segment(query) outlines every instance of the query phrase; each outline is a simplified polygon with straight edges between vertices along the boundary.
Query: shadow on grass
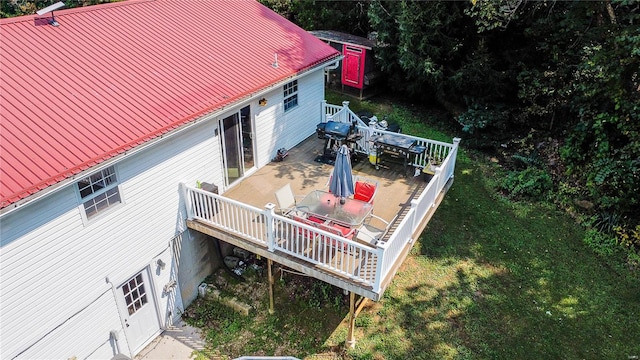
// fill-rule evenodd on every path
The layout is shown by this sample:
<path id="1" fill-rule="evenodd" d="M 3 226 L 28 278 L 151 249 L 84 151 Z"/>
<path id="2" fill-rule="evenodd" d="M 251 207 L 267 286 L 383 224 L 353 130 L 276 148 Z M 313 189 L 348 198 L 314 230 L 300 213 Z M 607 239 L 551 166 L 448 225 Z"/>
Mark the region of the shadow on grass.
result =
<path id="1" fill-rule="evenodd" d="M 640 284 L 631 274 L 616 273 L 607 266 L 582 243 L 582 230 L 568 217 L 539 205 L 516 204 L 493 197 L 484 180 L 481 169 L 466 159 L 458 163 L 455 182 L 408 259 L 379 304 L 367 310 L 365 316 L 372 318 L 358 329 L 363 339 L 352 353 L 353 358 L 416 359 L 449 358 L 514 359 L 626 359 L 640 354 Z"/>

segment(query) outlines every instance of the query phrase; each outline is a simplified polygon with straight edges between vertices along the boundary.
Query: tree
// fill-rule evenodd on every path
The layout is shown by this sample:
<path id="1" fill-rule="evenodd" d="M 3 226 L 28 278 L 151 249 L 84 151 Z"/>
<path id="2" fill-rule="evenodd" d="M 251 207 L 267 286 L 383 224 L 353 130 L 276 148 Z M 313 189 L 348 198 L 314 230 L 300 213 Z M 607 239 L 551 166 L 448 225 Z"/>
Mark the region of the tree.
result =
<path id="1" fill-rule="evenodd" d="M 263 4 L 307 30 L 335 30 L 357 35 L 366 36 L 369 30 L 368 19 L 367 20 L 368 1 L 342 1 L 320 0 L 309 1 L 303 0 L 260 0 Z"/>

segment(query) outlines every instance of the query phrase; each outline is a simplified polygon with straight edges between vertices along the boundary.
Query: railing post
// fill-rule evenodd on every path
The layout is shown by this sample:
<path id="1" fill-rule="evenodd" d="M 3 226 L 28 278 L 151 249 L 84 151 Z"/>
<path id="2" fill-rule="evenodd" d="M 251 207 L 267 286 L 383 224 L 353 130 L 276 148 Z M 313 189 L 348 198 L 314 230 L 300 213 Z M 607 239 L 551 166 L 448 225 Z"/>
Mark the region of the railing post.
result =
<path id="1" fill-rule="evenodd" d="M 386 249 L 379 246 L 378 245 L 376 249 L 377 253 L 377 261 L 375 274 L 375 278 L 373 286 L 374 292 L 375 292 L 379 293 L 381 289 L 382 277 L 383 279 L 384 274 L 382 274 L 383 270 L 384 254 L 385 250 Z"/>
<path id="2" fill-rule="evenodd" d="M 453 153 L 450 159 L 451 163 L 450 166 L 450 170 L 448 176 L 448 178 L 454 176 L 455 166 L 457 157 L 457 153 L 461 139 L 457 137 L 453 139 L 453 150 L 452 148 Z"/>
<path id="3" fill-rule="evenodd" d="M 342 115 L 340 119 L 341 122 L 348 122 L 349 118 L 349 101 L 343 101 L 342 104 L 343 108 L 339 111 L 343 114 Z"/>
<path id="4" fill-rule="evenodd" d="M 413 199 L 410 202 L 410 207 L 413 211 L 413 215 L 411 231 L 412 235 L 414 233 L 416 229 L 418 224 L 422 218 L 423 215 L 418 212 L 418 206 L 419 204 L 417 200 Z M 411 211 L 407 212 L 411 214 Z M 409 240 L 411 241 L 411 237 Z"/>
<path id="5" fill-rule="evenodd" d="M 267 227 L 267 244 L 269 252 L 273 252 L 275 248 L 275 240 L 274 221 L 275 209 L 276 205 L 272 203 L 268 203 L 264 206 L 266 211 L 264 211 L 265 219 Z"/>
<path id="6" fill-rule="evenodd" d="M 437 166 L 435 169 L 434 175 L 437 179 L 436 186 L 437 184 L 437 189 L 436 196 L 436 198 L 441 191 L 442 191 L 445 181 L 446 182 L 442 173 L 442 166 Z M 435 198 L 434 200 L 434 205 L 435 203 Z"/>
<path id="7" fill-rule="evenodd" d="M 186 213 L 187 219 L 193 218 L 193 208 L 191 198 L 189 195 L 189 190 L 186 184 L 181 182 L 180 185 L 181 191 L 183 195 L 185 205 L 186 209 Z"/>
<path id="8" fill-rule="evenodd" d="M 324 98 L 321 102 L 321 122 L 326 122 L 327 120 L 326 118 L 327 114 L 326 105 L 327 107 L 327 102 Z"/>

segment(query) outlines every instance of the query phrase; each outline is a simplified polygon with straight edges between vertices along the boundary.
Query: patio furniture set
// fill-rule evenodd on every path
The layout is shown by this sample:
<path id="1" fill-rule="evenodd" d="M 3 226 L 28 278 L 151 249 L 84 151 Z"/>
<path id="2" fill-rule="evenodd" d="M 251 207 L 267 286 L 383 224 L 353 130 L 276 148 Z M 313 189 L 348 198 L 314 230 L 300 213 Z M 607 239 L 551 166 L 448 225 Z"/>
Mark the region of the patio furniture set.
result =
<path id="1" fill-rule="evenodd" d="M 343 204 L 334 193 L 327 190 L 314 190 L 303 197 L 294 195 L 291 186 L 287 184 L 275 192 L 276 200 L 280 214 L 307 225 L 366 245 L 375 246 L 383 237 L 389 227 L 389 222 L 373 214 L 373 201 L 378 190 L 378 181 L 361 177 L 354 177 L 354 192 L 353 197 L 345 198 Z M 317 236 L 317 234 L 300 229 L 304 236 Z"/>

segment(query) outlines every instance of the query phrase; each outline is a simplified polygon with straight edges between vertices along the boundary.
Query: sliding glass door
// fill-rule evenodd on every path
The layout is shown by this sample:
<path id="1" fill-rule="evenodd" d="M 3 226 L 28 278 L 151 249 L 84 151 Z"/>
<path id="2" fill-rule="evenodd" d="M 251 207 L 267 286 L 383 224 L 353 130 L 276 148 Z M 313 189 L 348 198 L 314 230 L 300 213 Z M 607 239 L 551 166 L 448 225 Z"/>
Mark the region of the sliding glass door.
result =
<path id="1" fill-rule="evenodd" d="M 222 135 L 221 137 L 226 185 L 228 186 L 245 175 L 246 171 L 254 166 L 254 152 L 253 143 L 254 133 L 250 113 L 250 106 L 246 106 L 239 111 L 221 120 L 220 128 L 222 129 Z"/>

